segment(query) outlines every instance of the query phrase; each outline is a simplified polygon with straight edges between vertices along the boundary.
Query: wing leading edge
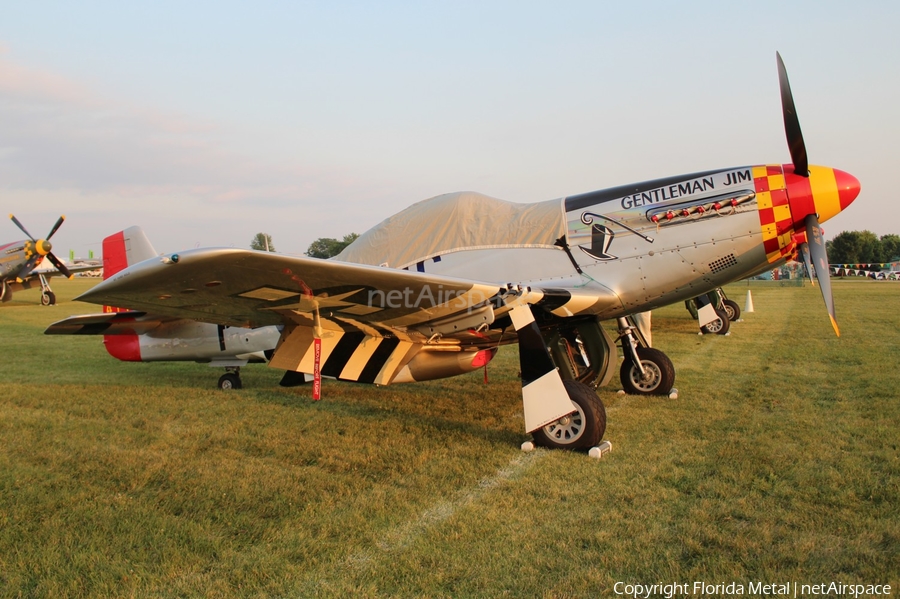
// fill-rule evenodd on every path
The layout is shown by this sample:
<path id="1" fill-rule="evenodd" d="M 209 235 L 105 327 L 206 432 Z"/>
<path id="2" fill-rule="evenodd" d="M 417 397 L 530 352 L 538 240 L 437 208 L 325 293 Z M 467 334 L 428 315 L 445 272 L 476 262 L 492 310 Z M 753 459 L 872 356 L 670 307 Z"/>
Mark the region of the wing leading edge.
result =
<path id="1" fill-rule="evenodd" d="M 369 266 L 227 248 L 190 250 L 144 261 L 121 271 L 76 299 L 92 303 L 125 307 L 150 313 L 233 326 L 258 326 L 289 323 L 298 318 L 304 325 L 310 321 L 303 317 L 315 313 L 336 315 L 399 330 L 427 322 L 438 320 L 486 303 L 503 291 L 497 285 Z"/>

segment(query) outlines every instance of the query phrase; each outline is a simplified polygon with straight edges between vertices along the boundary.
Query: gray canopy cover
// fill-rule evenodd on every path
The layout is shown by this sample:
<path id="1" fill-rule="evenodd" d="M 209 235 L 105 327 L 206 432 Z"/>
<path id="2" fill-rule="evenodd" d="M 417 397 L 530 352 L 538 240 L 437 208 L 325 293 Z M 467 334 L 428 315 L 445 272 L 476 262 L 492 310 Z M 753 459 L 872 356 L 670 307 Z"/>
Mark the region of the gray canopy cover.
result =
<path id="1" fill-rule="evenodd" d="M 531 204 L 519 204 L 505 201 L 474 192 L 455 192 L 423 200 L 386 219 L 362 235 L 337 256 L 337 260 L 370 265 L 385 265 L 395 268 L 404 268 L 433 257 L 464 250 L 523 247 L 540 247 L 553 248 L 555 241 L 566 234 L 566 223 L 561 200 L 553 200 Z"/>

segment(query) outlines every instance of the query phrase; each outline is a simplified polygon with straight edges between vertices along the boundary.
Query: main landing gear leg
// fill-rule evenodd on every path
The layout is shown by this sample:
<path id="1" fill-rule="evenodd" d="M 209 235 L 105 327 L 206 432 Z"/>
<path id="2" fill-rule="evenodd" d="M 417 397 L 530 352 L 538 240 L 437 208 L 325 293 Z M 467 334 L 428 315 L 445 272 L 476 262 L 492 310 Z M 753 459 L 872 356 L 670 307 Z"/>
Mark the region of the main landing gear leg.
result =
<path id="1" fill-rule="evenodd" d="M 535 445 L 564 449 L 586 449 L 599 443 L 605 431 L 606 423 L 605 408 L 596 393 L 590 386 L 575 380 L 562 380 L 535 319 L 530 304 L 520 304 L 509 313 L 518 335 L 523 402 L 526 430 L 533 435 Z"/>
<path id="2" fill-rule="evenodd" d="M 620 378 L 625 392 L 629 394 L 646 395 L 668 395 L 673 387 L 675 379 L 675 372 L 671 360 L 662 352 L 654 348 L 644 346 L 639 343 L 633 327 L 624 316 L 617 320 L 624 357 L 620 372 Z"/>
<path id="3" fill-rule="evenodd" d="M 624 357 L 625 362 L 630 361 L 634 363 L 639 375 L 644 376 L 645 372 L 641 362 L 638 357 L 637 350 L 640 345 L 635 334 L 635 327 L 629 323 L 626 317 L 621 317 L 617 319 L 619 338 L 617 339 L 621 340 Z"/>
<path id="4" fill-rule="evenodd" d="M 242 387 L 242 382 L 240 378 L 240 367 L 226 367 L 226 373 L 219 378 L 217 387 L 222 390 L 241 389 Z"/>
<path id="5" fill-rule="evenodd" d="M 40 273 L 39 278 L 41 286 L 41 304 L 45 306 L 56 304 L 56 298 L 55 294 L 51 289 L 49 283 L 44 275 Z"/>

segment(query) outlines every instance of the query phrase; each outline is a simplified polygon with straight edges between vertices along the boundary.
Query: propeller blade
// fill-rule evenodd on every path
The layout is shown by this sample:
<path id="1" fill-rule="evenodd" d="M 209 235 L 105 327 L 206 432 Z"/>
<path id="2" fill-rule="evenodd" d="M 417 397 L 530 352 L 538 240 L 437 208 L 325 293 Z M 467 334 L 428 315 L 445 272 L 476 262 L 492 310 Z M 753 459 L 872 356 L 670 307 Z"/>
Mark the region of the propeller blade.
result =
<path id="1" fill-rule="evenodd" d="M 807 154 L 794 103 L 788 78 L 784 64 L 780 54 L 776 51 L 785 132 L 791 156 L 795 174 L 805 177 L 809 175 Z"/>
<path id="2" fill-rule="evenodd" d="M 805 223 L 809 248 L 821 291 L 836 335 L 840 336 L 839 328 L 836 321 L 833 297 L 830 282 L 830 276 L 827 255 L 824 240 L 822 236 L 817 216 L 813 214 L 806 216 Z"/>
<path id="3" fill-rule="evenodd" d="M 52 237 L 62 224 L 65 220 L 65 216 L 63 215 L 62 215 L 55 224 L 46 238 L 48 240 Z"/>
<path id="4" fill-rule="evenodd" d="M 63 263 L 51 252 L 46 255 L 46 256 L 55 267 L 66 277 L 71 279 L 73 276 Z"/>
<path id="5" fill-rule="evenodd" d="M 808 278 L 809 278 L 812 285 L 814 286 L 816 285 L 815 280 L 813 277 L 813 269 L 810 254 L 809 246 L 807 242 L 804 242 L 800 244 L 799 248 L 803 257 L 804 262 Z"/>
<path id="6" fill-rule="evenodd" d="M 28 236 L 31 241 L 36 241 L 34 237 L 29 233 L 13 214 L 10 214 L 9 216 L 13 223 L 23 232 Z"/>

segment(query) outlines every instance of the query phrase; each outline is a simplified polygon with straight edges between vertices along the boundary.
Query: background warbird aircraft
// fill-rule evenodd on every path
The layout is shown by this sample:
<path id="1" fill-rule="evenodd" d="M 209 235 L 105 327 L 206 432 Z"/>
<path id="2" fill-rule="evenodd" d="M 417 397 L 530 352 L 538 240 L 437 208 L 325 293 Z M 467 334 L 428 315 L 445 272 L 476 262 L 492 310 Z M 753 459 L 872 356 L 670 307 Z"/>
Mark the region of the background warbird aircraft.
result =
<path id="1" fill-rule="evenodd" d="M 441 378 L 471 371 L 489 362 L 501 345 L 519 342 L 525 427 L 540 445 L 579 449 L 598 444 L 605 430 L 606 411 L 592 388 L 610 381 L 617 363 L 615 343 L 599 322 L 616 319 L 624 357 L 619 376 L 628 393 L 667 394 L 675 381 L 672 363 L 660 350 L 642 344 L 627 316 L 701 295 L 723 285 L 777 267 L 798 248 L 809 247 L 832 324 L 837 332 L 820 223 L 846 208 L 859 195 L 859 181 L 841 170 L 809 165 L 786 73 L 779 55 L 778 64 L 785 129 L 793 163 L 735 167 L 676 176 L 527 205 L 506 202 L 475 193 L 452 193 L 417 203 L 366 232 L 335 259 L 327 261 L 236 249 L 196 249 L 154 258 L 125 268 L 78 299 L 230 327 L 283 327 L 270 366 L 286 371 L 285 384 L 305 374 L 381 385 Z"/>
<path id="2" fill-rule="evenodd" d="M 71 278 L 73 272 L 85 271 L 98 268 L 96 266 L 68 268 L 51 252 L 52 246 L 49 240 L 56 232 L 65 220 L 64 215 L 59 218 L 45 239 L 35 239 L 11 213 L 9 218 L 21 231 L 27 235 L 29 239 L 0 245 L 0 303 L 11 300 L 13 292 L 34 287 L 36 280 L 42 288 L 41 302 L 44 306 L 56 304 L 56 298 L 48 283 L 49 278 L 60 275 Z M 39 268 L 45 257 L 55 266 L 56 270 Z"/>

